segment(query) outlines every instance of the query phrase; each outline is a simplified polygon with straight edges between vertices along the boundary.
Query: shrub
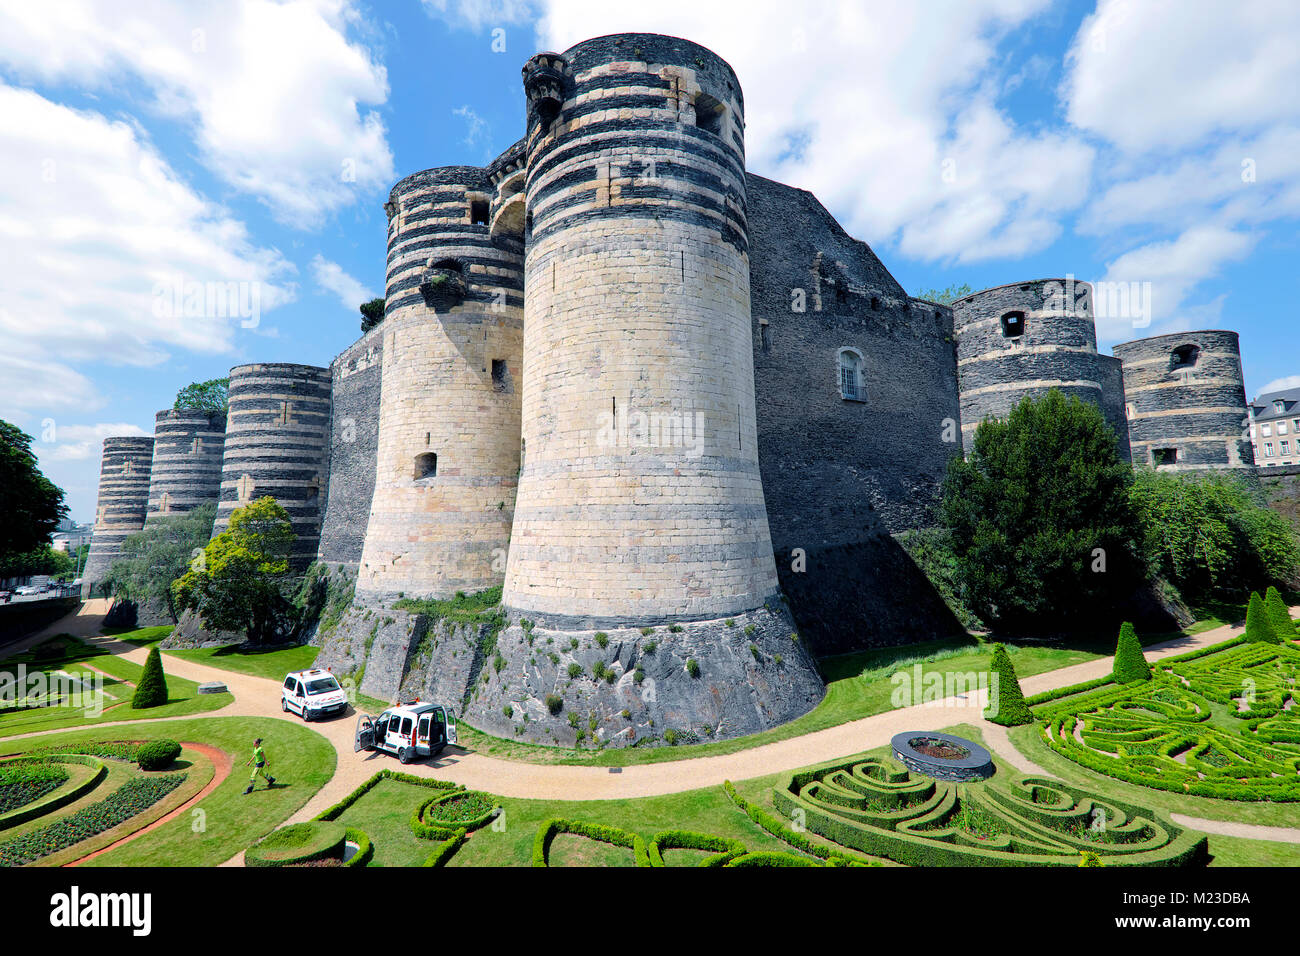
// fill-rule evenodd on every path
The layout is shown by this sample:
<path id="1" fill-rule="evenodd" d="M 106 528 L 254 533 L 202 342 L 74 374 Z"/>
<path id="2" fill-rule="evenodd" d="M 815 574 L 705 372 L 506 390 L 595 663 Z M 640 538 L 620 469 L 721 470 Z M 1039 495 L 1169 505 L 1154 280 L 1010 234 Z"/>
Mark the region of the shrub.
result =
<path id="1" fill-rule="evenodd" d="M 756 661 L 761 661 L 761 656 L 758 648 L 756 644 L 752 643 L 749 645 L 749 649 L 752 656 Z"/>
<path id="2" fill-rule="evenodd" d="M 1152 675 L 1150 667 L 1143 654 L 1142 648 L 1132 624 L 1126 621 L 1120 629 L 1114 661 L 1112 675 L 1117 683 L 1126 684 L 1150 680 Z"/>
<path id="3" fill-rule="evenodd" d="M 136 755 L 137 762 L 141 769 L 147 771 L 154 771 L 163 769 L 173 764 L 181 752 L 181 745 L 176 741 L 164 738 L 148 742 L 139 748 Z"/>
<path id="4" fill-rule="evenodd" d="M 992 699 L 994 695 L 994 688 L 990 690 L 990 705 L 984 716 L 991 722 L 1005 726 L 1012 726 L 1030 723 L 1033 719 L 1033 715 L 1026 703 L 1011 661 L 1003 645 L 999 643 L 995 645 L 990 668 L 991 673 L 996 676 L 996 700 Z"/>
<path id="5" fill-rule="evenodd" d="M 633 850 L 635 866 L 646 867 L 651 866 L 646 843 L 639 835 L 613 827 L 581 821 L 561 819 L 550 819 L 541 824 L 534 839 L 532 861 L 533 867 L 547 867 L 550 846 L 555 836 L 561 833 L 569 833 Z"/>
<path id="6" fill-rule="evenodd" d="M 345 866 L 365 867 L 373 856 L 373 845 L 366 832 L 358 828 L 348 827 L 345 832 L 346 841 L 355 844 L 358 848 L 352 857 L 345 862 Z"/>
<path id="7" fill-rule="evenodd" d="M 547 694 L 544 700 L 545 705 L 552 716 L 557 715 L 563 707 L 563 699 L 557 695 L 553 694 Z"/>
<path id="8" fill-rule="evenodd" d="M 688 674 L 693 678 L 698 678 L 700 674 L 700 666 L 694 658 L 688 658 L 685 665 L 685 668 Z"/>
<path id="9" fill-rule="evenodd" d="M 657 648 L 657 641 L 648 641 L 643 643 L 642 648 L 643 652 L 647 654 L 654 654 Z"/>
<path id="10" fill-rule="evenodd" d="M 670 633 L 682 633 L 684 629 L 680 624 L 674 623 L 669 625 L 668 629 Z"/>
<path id="11" fill-rule="evenodd" d="M 752 636 L 756 631 L 756 626 L 753 624 L 747 624 L 743 630 L 743 633 L 747 636 Z"/>
<path id="12" fill-rule="evenodd" d="M 570 678 L 576 678 L 582 675 L 584 670 L 581 664 L 574 662 L 568 665 L 567 672 Z"/>
<path id="13" fill-rule="evenodd" d="M 724 621 L 726 627 L 731 628 L 735 628 L 735 622 L 733 618 L 729 618 Z"/>
<path id="14" fill-rule="evenodd" d="M 1270 586 L 1267 590 L 1265 597 L 1265 606 L 1273 626 L 1276 636 L 1283 641 L 1296 639 L 1296 625 L 1291 619 L 1289 607 L 1276 587 Z"/>
<path id="15" fill-rule="evenodd" d="M 641 667 L 637 667 L 634 672 L 634 680 L 637 685 L 641 684 L 645 678 L 645 672 Z"/>
<path id="16" fill-rule="evenodd" d="M 513 717 L 513 707 L 509 704 L 505 704 L 502 709 L 503 715 L 508 719 Z"/>
<path id="17" fill-rule="evenodd" d="M 1245 634 L 1248 643 L 1277 643 L 1282 639 L 1276 635 L 1271 617 L 1263 600 L 1258 593 L 1252 593 L 1248 604 Z"/>
<path id="18" fill-rule="evenodd" d="M 150 650 L 132 700 L 132 709 L 146 709 L 166 704 L 169 696 L 162 665 L 160 651 L 156 645 Z"/>
<path id="19" fill-rule="evenodd" d="M 342 859 L 348 829 L 338 822 L 316 820 L 282 827 L 245 851 L 245 865 L 251 867 L 272 867 L 292 865 L 326 859 Z"/>
<path id="20" fill-rule="evenodd" d="M 598 646 L 602 649 L 607 648 L 609 641 L 608 635 L 604 632 L 596 632 L 595 636 L 595 640 Z"/>
<path id="21" fill-rule="evenodd" d="M 676 730 L 669 728 L 664 731 L 663 738 L 665 742 L 672 746 L 676 745 L 678 738 L 678 734 Z"/>
<path id="22" fill-rule="evenodd" d="M 641 628 L 641 632 L 642 636 L 648 636 L 654 632 L 654 628 L 649 626 Z"/>

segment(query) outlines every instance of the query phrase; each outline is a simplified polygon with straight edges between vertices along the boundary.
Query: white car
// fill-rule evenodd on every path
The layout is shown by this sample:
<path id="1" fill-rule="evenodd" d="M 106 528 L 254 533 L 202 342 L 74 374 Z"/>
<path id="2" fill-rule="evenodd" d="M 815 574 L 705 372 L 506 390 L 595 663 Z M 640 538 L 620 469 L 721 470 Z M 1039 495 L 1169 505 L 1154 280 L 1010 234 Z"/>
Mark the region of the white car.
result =
<path id="1" fill-rule="evenodd" d="M 447 744 L 456 745 L 458 740 L 454 715 L 449 708 L 437 704 L 416 702 L 398 704 L 376 717 L 364 714 L 359 716 L 354 737 L 354 752 L 379 750 L 396 755 L 402 763 L 406 764 L 419 757 L 437 756 Z"/>
<path id="2" fill-rule="evenodd" d="M 300 714 L 307 721 L 333 714 L 340 714 L 346 711 L 348 704 L 347 695 L 331 672 L 325 670 L 311 669 L 288 674 L 282 686 L 282 711 Z"/>

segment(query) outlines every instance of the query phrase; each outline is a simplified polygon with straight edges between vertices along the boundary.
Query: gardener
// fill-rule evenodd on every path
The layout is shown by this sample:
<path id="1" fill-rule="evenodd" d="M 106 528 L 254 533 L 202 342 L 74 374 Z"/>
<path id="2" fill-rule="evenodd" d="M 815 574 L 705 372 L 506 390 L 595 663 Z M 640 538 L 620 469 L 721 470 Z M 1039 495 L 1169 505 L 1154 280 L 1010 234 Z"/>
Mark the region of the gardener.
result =
<path id="1" fill-rule="evenodd" d="M 265 771 L 266 759 L 262 745 L 263 739 L 258 737 L 254 743 L 254 748 L 252 756 L 245 766 L 252 764 L 253 768 L 249 784 L 244 794 L 252 793 L 255 783 L 259 774 L 265 778 L 268 790 L 274 783 L 276 779 Z"/>

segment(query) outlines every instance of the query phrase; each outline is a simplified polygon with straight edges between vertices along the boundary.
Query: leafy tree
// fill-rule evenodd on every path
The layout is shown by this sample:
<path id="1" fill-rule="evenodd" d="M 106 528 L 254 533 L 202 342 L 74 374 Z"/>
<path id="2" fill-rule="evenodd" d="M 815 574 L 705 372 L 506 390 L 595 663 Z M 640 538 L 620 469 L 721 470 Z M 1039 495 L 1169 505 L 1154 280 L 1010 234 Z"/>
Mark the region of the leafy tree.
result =
<path id="1" fill-rule="evenodd" d="M 950 306 L 952 302 L 969 295 L 974 291 L 969 284 L 964 283 L 960 285 L 952 285 L 945 289 L 919 289 L 914 297 Z"/>
<path id="2" fill-rule="evenodd" d="M 219 411 L 226 411 L 228 407 L 228 397 L 229 377 L 192 383 L 179 391 L 174 405 L 174 409 L 199 409 L 212 412 Z"/>
<path id="3" fill-rule="evenodd" d="M 184 575 L 192 558 L 209 541 L 216 513 L 216 505 L 207 504 L 186 512 L 155 518 L 142 530 L 125 538 L 121 545 L 121 557 L 114 562 L 107 575 L 114 596 L 142 606 L 155 603 L 165 605 L 174 624 L 179 620 L 179 612 L 171 588 L 173 582 Z"/>
<path id="4" fill-rule="evenodd" d="M 1095 407 L 1053 389 L 1040 398 L 1025 397 L 1004 421 L 989 419 L 978 425 L 970 457 L 950 459 L 940 511 L 943 526 L 950 530 L 963 602 L 985 621 L 1008 630 L 1059 630 L 1068 623 L 1080 625 L 1130 595 L 1141 574 L 1135 557 L 1134 522 L 1129 503 L 1132 469 L 1117 456 L 1115 434 Z"/>
<path id="5" fill-rule="evenodd" d="M 1270 586 L 1267 591 L 1264 600 L 1275 634 L 1284 641 L 1296 639 L 1296 626 L 1291 617 L 1288 605 L 1276 587 Z"/>
<path id="6" fill-rule="evenodd" d="M 1144 656 L 1141 644 L 1132 623 L 1124 622 L 1120 629 L 1112 672 L 1115 682 L 1122 684 L 1134 683 L 1151 679 L 1151 669 Z"/>
<path id="7" fill-rule="evenodd" d="M 66 554 L 54 549 L 47 543 L 27 552 L 19 553 L 0 554 L 0 579 L 45 575 L 60 578 L 67 576 L 75 571 L 74 560 Z"/>
<path id="8" fill-rule="evenodd" d="M 0 420 L 0 517 L 0 561 L 15 555 L 34 552 L 49 544 L 50 537 L 67 513 L 63 491 L 43 475 L 31 450 L 33 438 L 11 423 Z"/>
<path id="9" fill-rule="evenodd" d="M 263 642 L 272 636 L 278 621 L 289 606 L 282 589 L 289 575 L 289 557 L 295 538 L 287 511 L 269 495 L 233 511 L 228 529 L 212 539 L 191 563 L 190 569 L 171 586 L 178 610 L 195 609 L 208 627 L 217 629 L 243 631 L 253 643 Z"/>
<path id="10" fill-rule="evenodd" d="M 1242 477 L 1221 472 L 1173 473 L 1140 469 L 1136 474 L 1130 495 L 1138 524 L 1141 550 L 1150 568 L 1175 585 L 1186 599 L 1203 600 L 1218 594 L 1233 594 L 1272 583 L 1285 584 L 1294 581 L 1300 568 L 1300 543 L 1286 519 L 1267 507 L 1258 490 Z"/>
<path id="11" fill-rule="evenodd" d="M 166 704 L 168 700 L 168 690 L 158 647 L 154 645 L 149 652 L 132 700 L 132 709 L 146 709 Z"/>
<path id="12" fill-rule="evenodd" d="M 380 297 L 361 304 L 359 308 L 363 316 L 361 330 L 364 334 L 384 320 L 385 299 Z"/>
<path id="13" fill-rule="evenodd" d="M 1247 643 L 1280 643 L 1281 639 L 1275 632 L 1273 624 L 1264 601 L 1257 592 L 1253 592 L 1248 602 L 1245 632 L 1245 639 Z"/>
<path id="14" fill-rule="evenodd" d="M 996 684 L 989 687 L 990 700 L 984 716 L 990 721 L 1005 726 L 1013 726 L 1030 723 L 1034 718 L 1026 702 L 1011 660 L 1003 645 L 995 644 L 989 672 L 996 676 Z"/>

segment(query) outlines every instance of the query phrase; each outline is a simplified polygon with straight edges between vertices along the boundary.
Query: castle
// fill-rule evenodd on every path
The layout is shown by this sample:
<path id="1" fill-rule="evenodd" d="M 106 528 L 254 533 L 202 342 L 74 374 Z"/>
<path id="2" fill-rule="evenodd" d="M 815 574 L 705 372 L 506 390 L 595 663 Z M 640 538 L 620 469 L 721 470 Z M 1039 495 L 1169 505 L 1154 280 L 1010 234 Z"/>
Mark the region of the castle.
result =
<path id="1" fill-rule="evenodd" d="M 850 237 L 811 193 L 746 172 L 742 86 L 728 64 L 699 44 L 661 35 L 600 36 L 525 64 L 526 135 L 487 166 L 428 169 L 397 182 L 389 198 L 385 317 L 325 368 L 263 363 L 231 369 L 228 418 L 160 411 L 156 439 L 106 439 L 94 544 L 84 579 L 88 594 L 124 535 L 156 514 L 217 500 L 217 533 L 238 505 L 271 494 L 287 509 L 297 533 L 295 567 L 324 566 L 334 590 L 356 589 L 341 619 L 317 633 L 321 658 L 373 696 L 415 695 L 456 703 L 478 728 L 533 741 L 631 743 L 673 731 L 687 739 L 748 734 L 807 713 L 825 692 L 811 655 L 960 633 L 959 625 L 894 537 L 929 524 L 948 460 L 968 449 L 981 419 L 1004 416 L 1021 397 L 1057 388 L 1098 406 L 1115 430 L 1123 457 L 1162 468 L 1253 468 L 1237 335 L 1220 331 L 1158 336 L 1097 353 L 1091 286 L 1068 278 L 1004 285 L 943 305 L 909 296 L 866 244 Z M 401 598 L 446 598 L 500 586 L 507 623 L 498 633 L 392 607 Z"/>

